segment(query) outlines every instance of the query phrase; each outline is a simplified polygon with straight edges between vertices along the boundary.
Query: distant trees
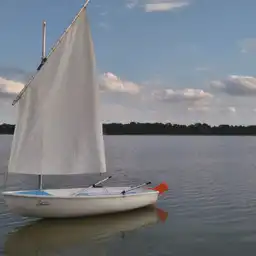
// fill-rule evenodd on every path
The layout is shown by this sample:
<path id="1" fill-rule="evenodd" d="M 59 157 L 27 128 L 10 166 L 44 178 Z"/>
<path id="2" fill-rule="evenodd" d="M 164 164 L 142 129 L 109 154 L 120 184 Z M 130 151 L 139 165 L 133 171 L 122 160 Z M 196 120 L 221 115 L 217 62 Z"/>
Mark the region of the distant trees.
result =
<path id="1" fill-rule="evenodd" d="M 167 123 L 166 124 L 160 123 L 140 123 L 132 122 L 128 124 L 115 123 L 103 124 L 103 130 L 105 135 L 256 135 L 256 126 L 237 126 L 227 125 L 211 126 L 207 124 L 203 123 L 197 123 L 189 125 L 183 125 Z M 6 124 L 2 124 L 0 127 L 0 134 L 14 134 L 15 125 Z"/>
<path id="2" fill-rule="evenodd" d="M 227 125 L 211 126 L 207 124 L 203 123 L 197 123 L 189 125 L 183 125 L 167 123 L 166 124 L 160 123 L 137 123 L 133 122 L 128 124 L 122 124 L 118 123 L 106 124 L 103 125 L 104 133 L 108 135 L 120 135 L 124 134 L 137 135 L 141 134 L 150 135 L 256 135 L 256 126 L 235 126 Z"/>
<path id="3" fill-rule="evenodd" d="M 15 126 L 13 125 L 7 124 L 3 123 L 5 124 L 0 125 L 0 134 L 13 134 L 14 132 Z"/>

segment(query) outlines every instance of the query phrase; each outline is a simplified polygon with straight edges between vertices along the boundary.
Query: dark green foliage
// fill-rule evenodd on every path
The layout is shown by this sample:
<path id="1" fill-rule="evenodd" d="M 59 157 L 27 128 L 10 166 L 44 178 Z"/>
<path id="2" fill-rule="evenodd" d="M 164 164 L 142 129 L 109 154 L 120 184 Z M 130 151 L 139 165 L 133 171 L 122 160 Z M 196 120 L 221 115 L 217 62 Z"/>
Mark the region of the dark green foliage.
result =
<path id="1" fill-rule="evenodd" d="M 104 135 L 256 135 L 256 126 L 234 126 L 228 125 L 210 126 L 204 123 L 203 124 L 199 123 L 188 125 L 182 125 L 166 123 L 167 124 L 159 123 L 138 123 L 132 122 L 128 124 L 115 123 L 107 124 L 103 124 Z M 0 134 L 13 134 L 15 126 L 8 124 L 2 124 L 0 127 Z"/>
<path id="2" fill-rule="evenodd" d="M 14 132 L 15 126 L 13 125 L 2 123 L 4 124 L 0 125 L 0 134 L 13 134 Z"/>
<path id="3" fill-rule="evenodd" d="M 110 135 L 134 134 L 135 135 L 143 134 L 148 135 L 256 135 L 256 126 L 232 126 L 228 125 L 210 126 L 204 123 L 203 124 L 199 123 L 188 125 L 184 125 L 165 123 L 167 124 L 159 123 L 135 123 L 133 122 L 128 124 L 118 124 L 114 123 L 110 124 L 104 124 L 104 133 Z"/>

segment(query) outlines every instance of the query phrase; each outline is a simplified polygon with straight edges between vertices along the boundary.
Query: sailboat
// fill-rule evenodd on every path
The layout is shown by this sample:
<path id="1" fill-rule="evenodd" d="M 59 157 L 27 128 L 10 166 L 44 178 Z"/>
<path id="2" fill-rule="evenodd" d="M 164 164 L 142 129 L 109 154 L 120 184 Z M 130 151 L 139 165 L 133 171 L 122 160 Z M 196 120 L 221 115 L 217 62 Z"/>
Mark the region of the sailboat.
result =
<path id="1" fill-rule="evenodd" d="M 43 23 L 43 48 L 42 61 L 35 74 L 19 93 L 12 105 L 18 104 L 18 117 L 14 134 L 8 168 L 8 173 L 38 175 L 39 179 L 38 190 L 8 191 L 2 193 L 10 211 L 23 216 L 45 218 L 68 218 L 111 213 L 131 210 L 155 204 L 160 194 L 167 190 L 167 184 L 163 183 L 154 188 L 149 188 L 150 181 L 136 186 L 105 187 L 101 185 L 112 177 L 110 176 L 88 187 L 80 188 L 43 189 L 43 175 L 69 175 L 106 173 L 106 166 L 102 126 L 99 116 L 99 94 L 95 68 L 96 65 L 92 39 L 86 13 L 89 0 L 87 0 L 82 7 L 72 22 L 53 47 L 47 57 L 45 57 L 45 23 Z"/>

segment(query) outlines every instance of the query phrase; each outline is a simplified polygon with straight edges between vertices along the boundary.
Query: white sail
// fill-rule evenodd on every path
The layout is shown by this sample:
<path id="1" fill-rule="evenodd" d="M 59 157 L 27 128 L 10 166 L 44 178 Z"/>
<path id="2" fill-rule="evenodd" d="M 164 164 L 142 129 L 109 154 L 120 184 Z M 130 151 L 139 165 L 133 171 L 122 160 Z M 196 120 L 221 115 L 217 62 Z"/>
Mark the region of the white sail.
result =
<path id="1" fill-rule="evenodd" d="M 102 173 L 106 171 L 104 145 L 102 131 L 102 126 L 99 119 L 98 106 L 98 86 L 95 74 L 95 65 L 93 45 L 91 37 L 89 25 L 87 21 L 85 7 L 77 19 L 41 69 L 37 74 L 22 96 L 18 103 L 18 117 L 12 147 L 8 170 L 12 173 L 53 175 L 60 175 L 90 173 Z"/>

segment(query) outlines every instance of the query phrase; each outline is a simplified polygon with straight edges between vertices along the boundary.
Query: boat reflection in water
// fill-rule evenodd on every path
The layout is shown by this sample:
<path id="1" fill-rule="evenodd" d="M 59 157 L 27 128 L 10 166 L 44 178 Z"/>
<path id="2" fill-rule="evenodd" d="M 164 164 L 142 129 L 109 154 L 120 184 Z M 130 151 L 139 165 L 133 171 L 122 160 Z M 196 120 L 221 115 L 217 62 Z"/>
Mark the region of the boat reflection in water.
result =
<path id="1" fill-rule="evenodd" d="M 148 207 L 128 212 L 106 215 L 76 219 L 71 219 L 67 220 L 61 219 L 46 219 L 37 221 L 17 229 L 8 235 L 5 244 L 5 253 L 10 256 L 17 255 L 56 255 L 51 253 L 57 253 L 69 251 L 75 255 L 79 255 L 79 251 L 83 256 L 85 252 L 88 252 L 89 247 L 96 244 L 97 245 L 106 241 L 119 233 L 123 239 L 126 232 L 155 224 L 160 221 L 164 222 L 168 218 L 168 213 L 160 209 L 153 206 Z"/>

